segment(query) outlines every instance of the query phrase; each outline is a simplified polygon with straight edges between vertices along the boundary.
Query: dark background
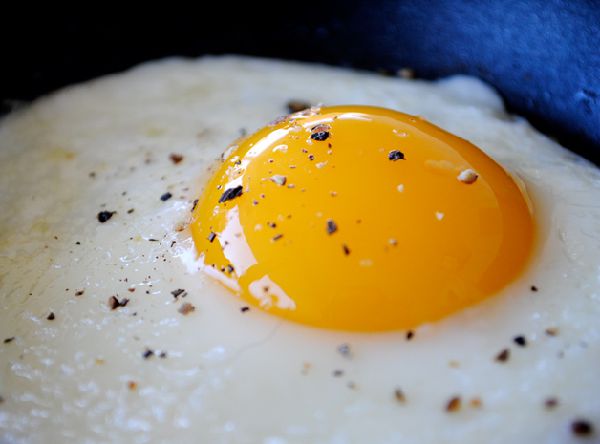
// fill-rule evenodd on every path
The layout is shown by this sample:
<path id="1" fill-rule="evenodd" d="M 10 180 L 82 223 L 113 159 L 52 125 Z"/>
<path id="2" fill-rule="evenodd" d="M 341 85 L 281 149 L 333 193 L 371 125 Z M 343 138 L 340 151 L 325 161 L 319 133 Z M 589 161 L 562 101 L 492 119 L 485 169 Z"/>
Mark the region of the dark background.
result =
<path id="1" fill-rule="evenodd" d="M 4 14 L 0 34 L 2 45 L 2 69 L 0 73 L 0 96 L 3 112 L 9 111 L 16 102 L 27 101 L 71 83 L 83 81 L 104 74 L 122 71 L 140 62 L 172 55 L 197 56 L 207 53 L 242 53 L 263 56 L 304 60 L 373 70 L 395 72 L 398 68 L 411 67 L 419 78 L 434 78 L 455 73 L 474 74 L 495 86 L 502 94 L 510 111 L 523 115 L 544 132 L 557 138 L 568 147 L 600 165 L 600 1 L 583 0 L 479 1 L 354 1 L 345 1 L 278 4 L 274 6 L 223 4 L 187 9 L 177 5 L 161 4 L 161 10 L 152 11 L 149 2 L 144 11 L 124 12 L 106 5 L 90 4 L 89 12 L 65 15 L 40 10 L 31 5 L 31 10 Z"/>

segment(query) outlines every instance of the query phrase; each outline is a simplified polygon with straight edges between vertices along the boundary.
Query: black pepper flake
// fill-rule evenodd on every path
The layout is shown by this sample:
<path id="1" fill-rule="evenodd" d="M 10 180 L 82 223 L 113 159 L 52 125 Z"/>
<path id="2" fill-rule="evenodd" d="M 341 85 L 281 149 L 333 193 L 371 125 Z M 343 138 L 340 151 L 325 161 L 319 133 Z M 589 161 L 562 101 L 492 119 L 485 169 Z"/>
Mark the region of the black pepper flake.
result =
<path id="1" fill-rule="evenodd" d="M 350 251 L 349 247 L 345 244 L 342 244 L 342 248 L 345 255 L 349 255 L 351 251 Z"/>
<path id="2" fill-rule="evenodd" d="M 148 348 L 143 352 L 142 356 L 144 359 L 148 359 L 153 356 L 155 355 L 154 351 Z"/>
<path id="3" fill-rule="evenodd" d="M 200 200 L 196 199 L 193 202 L 192 209 L 191 207 L 191 211 L 192 213 L 195 209 L 199 201 Z"/>
<path id="4" fill-rule="evenodd" d="M 291 100 L 287 103 L 287 107 L 289 114 L 294 113 L 302 111 L 307 109 L 311 107 L 310 103 L 304 101 L 296 100 Z"/>
<path id="5" fill-rule="evenodd" d="M 343 357 L 347 358 L 351 358 L 352 356 L 352 351 L 350 345 L 346 343 L 345 343 L 338 346 L 337 350 Z"/>
<path id="6" fill-rule="evenodd" d="M 544 401 L 544 405 L 546 409 L 547 410 L 551 410 L 557 407 L 558 405 L 558 399 L 554 397 L 549 397 Z"/>
<path id="7" fill-rule="evenodd" d="M 120 300 L 115 296 L 111 296 L 108 301 L 108 304 L 111 309 L 112 310 L 116 310 L 117 308 L 124 307 L 129 303 L 129 299 L 125 298 L 124 298 Z"/>
<path id="8" fill-rule="evenodd" d="M 181 296 L 182 298 L 186 296 L 187 294 L 187 292 L 183 289 L 178 289 L 171 291 L 172 296 L 176 299 Z"/>
<path id="9" fill-rule="evenodd" d="M 165 201 L 169 200 L 172 196 L 173 195 L 169 192 L 166 192 L 160 196 L 160 200 L 163 201 Z"/>
<path id="10" fill-rule="evenodd" d="M 214 232 L 210 232 L 207 238 L 209 242 L 211 242 L 212 243 L 217 236 L 216 235 Z"/>
<path id="11" fill-rule="evenodd" d="M 330 136 L 330 133 L 327 131 L 319 131 L 311 134 L 310 138 L 316 141 L 323 141 L 327 140 Z"/>
<path id="12" fill-rule="evenodd" d="M 272 241 L 276 241 L 280 240 L 283 236 L 283 234 L 279 234 L 275 236 L 272 239 Z"/>
<path id="13" fill-rule="evenodd" d="M 47 317 L 46 319 L 51 321 L 54 320 L 55 320 L 55 316 L 54 312 L 50 312 Z"/>
<path id="14" fill-rule="evenodd" d="M 415 334 L 413 330 L 408 330 L 406 333 L 406 340 L 410 341 L 414 336 Z"/>
<path id="15" fill-rule="evenodd" d="M 127 214 L 131 214 L 135 211 L 134 208 L 132 208 L 128 210 L 127 213 Z"/>
<path id="16" fill-rule="evenodd" d="M 85 290 L 78 290 L 75 292 L 75 296 L 79 297 L 79 296 L 83 295 Z"/>
<path id="17" fill-rule="evenodd" d="M 5 344 L 12 343 L 10 342 L 14 341 L 15 337 L 13 336 L 14 337 L 9 337 L 4 339 L 3 342 Z"/>
<path id="18" fill-rule="evenodd" d="M 495 359 L 497 362 L 501 362 L 503 363 L 507 361 L 510 357 L 510 350 L 508 349 L 503 349 L 501 352 L 496 355 Z"/>
<path id="19" fill-rule="evenodd" d="M 404 155 L 401 151 L 397 150 L 391 150 L 388 155 L 388 159 L 392 161 L 402 160 L 405 159 Z"/>
<path id="20" fill-rule="evenodd" d="M 104 223 L 111 219 L 114 214 L 116 214 L 116 211 L 102 211 L 97 214 L 97 218 L 100 223 Z"/>
<path id="21" fill-rule="evenodd" d="M 521 335 L 514 337 L 513 340 L 515 343 L 521 347 L 525 347 L 527 343 L 525 337 Z"/>
<path id="22" fill-rule="evenodd" d="M 165 351 L 161 351 L 159 355 L 159 356 L 161 359 L 165 359 L 167 356 L 167 352 Z"/>
<path id="23" fill-rule="evenodd" d="M 592 425 L 589 421 L 581 419 L 576 419 L 578 420 L 573 421 L 571 425 L 571 430 L 574 435 L 579 436 L 588 436 L 592 435 L 594 431 Z"/>
<path id="24" fill-rule="evenodd" d="M 244 306 L 240 308 L 240 310 L 243 314 L 244 313 L 250 310 L 250 307 L 246 306 Z"/>
<path id="25" fill-rule="evenodd" d="M 339 377 L 343 376 L 344 372 L 343 370 L 337 369 L 333 371 L 332 374 L 335 377 Z"/>
<path id="26" fill-rule="evenodd" d="M 327 232 L 330 235 L 336 232 L 338 228 L 336 222 L 330 219 L 329 219 L 326 224 Z"/>
<path id="27" fill-rule="evenodd" d="M 235 269 L 234 268 L 231 264 L 227 264 L 225 268 L 226 272 L 230 274 L 234 272 Z"/>
<path id="28" fill-rule="evenodd" d="M 242 195 L 243 191 L 243 187 L 240 185 L 233 188 L 226 189 L 224 193 L 222 195 L 219 200 L 219 204 L 233 199 L 238 197 Z"/>
<path id="29" fill-rule="evenodd" d="M 538 287 L 534 285 L 531 285 L 530 289 L 532 292 L 536 292 L 538 291 Z"/>

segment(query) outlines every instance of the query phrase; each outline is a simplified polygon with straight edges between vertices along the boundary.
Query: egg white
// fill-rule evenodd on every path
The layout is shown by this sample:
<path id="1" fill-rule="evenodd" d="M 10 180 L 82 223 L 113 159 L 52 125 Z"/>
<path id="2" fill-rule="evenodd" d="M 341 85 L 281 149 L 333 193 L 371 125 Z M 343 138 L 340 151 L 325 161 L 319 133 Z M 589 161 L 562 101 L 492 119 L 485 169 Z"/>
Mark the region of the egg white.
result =
<path id="1" fill-rule="evenodd" d="M 0 442 L 133 442 L 338 443 L 350 442 L 455 443 L 563 443 L 578 439 L 569 431 L 572 420 L 579 418 L 600 419 L 600 389 L 597 380 L 600 357 L 600 170 L 533 130 L 525 120 L 505 114 L 500 97 L 475 78 L 455 77 L 438 82 L 412 81 L 313 65 L 229 56 L 187 60 L 173 59 L 143 65 L 128 72 L 65 89 L 5 118 L 0 124 L 0 416 Z M 286 322 L 253 309 L 242 314 L 243 303 L 199 272 L 187 224 L 192 205 L 220 154 L 243 131 L 252 131 L 285 112 L 290 98 L 314 103 L 378 105 L 420 115 L 481 147 L 521 181 L 531 198 L 541 237 L 533 261 L 522 277 L 493 299 L 440 322 L 418 328 L 410 341 L 404 332 L 356 334 L 313 329 Z M 111 295 L 131 299 L 127 306 L 112 311 L 106 302 Z M 451 397 L 460 395 L 463 407 L 453 414 L 444 408 Z M 100 224 L 95 216 L 102 210 L 117 212 L 108 222 Z M 548 412 L 543 405 L 548 396 L 559 399 L 558 407 Z M 510 349 L 509 360 L 501 364 L 493 358 L 504 348 Z M 185 301 L 197 309 L 184 316 L 178 310 Z M 511 339 L 522 333 L 528 345 L 520 348 Z M 176 300 L 170 292 L 185 288 L 187 296 Z M 168 158 L 172 152 L 185 157 L 178 165 Z M 350 356 L 338 352 L 340 344 L 350 344 Z M 398 401 L 393 392 L 400 387 L 406 402 Z M 471 398 L 481 398 L 481 408 L 469 406 Z M 159 199 L 167 190 L 174 196 L 165 202 Z M 558 328 L 557 336 L 546 335 L 546 328 Z M 146 348 L 156 353 L 144 360 Z"/>

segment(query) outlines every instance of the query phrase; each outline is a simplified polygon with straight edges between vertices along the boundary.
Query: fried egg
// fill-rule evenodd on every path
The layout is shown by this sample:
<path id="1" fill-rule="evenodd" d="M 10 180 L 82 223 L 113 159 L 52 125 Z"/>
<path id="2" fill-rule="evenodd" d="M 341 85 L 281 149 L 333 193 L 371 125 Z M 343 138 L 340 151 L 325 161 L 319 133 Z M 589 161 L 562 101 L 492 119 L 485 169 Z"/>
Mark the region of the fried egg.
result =
<path id="1" fill-rule="evenodd" d="M 594 368 L 600 368 L 600 170 L 534 130 L 525 120 L 507 114 L 498 95 L 478 79 L 457 76 L 435 82 L 388 77 L 316 65 L 230 56 L 160 61 L 59 91 L 5 117 L 0 123 L 0 296 L 0 442 L 124 442 L 345 443 L 598 442 L 600 399 Z"/>

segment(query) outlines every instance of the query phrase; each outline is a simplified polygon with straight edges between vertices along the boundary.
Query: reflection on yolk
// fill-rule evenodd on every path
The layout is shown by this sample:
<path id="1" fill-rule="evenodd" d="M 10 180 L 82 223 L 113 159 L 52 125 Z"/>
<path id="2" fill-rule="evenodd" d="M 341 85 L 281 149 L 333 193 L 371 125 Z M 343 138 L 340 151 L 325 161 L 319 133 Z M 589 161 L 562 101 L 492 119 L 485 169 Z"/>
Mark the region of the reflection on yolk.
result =
<path id="1" fill-rule="evenodd" d="M 200 199 L 194 213 L 192 233 L 205 270 L 250 303 L 261 307 L 269 312 L 306 325 L 356 331 L 379 331 L 408 328 L 444 317 L 487 298 L 511 282 L 525 266 L 533 244 L 534 226 L 526 196 L 504 169 L 470 143 L 444 131 L 422 119 L 386 109 L 362 106 L 342 106 L 308 110 L 278 120 L 232 147 Z"/>

